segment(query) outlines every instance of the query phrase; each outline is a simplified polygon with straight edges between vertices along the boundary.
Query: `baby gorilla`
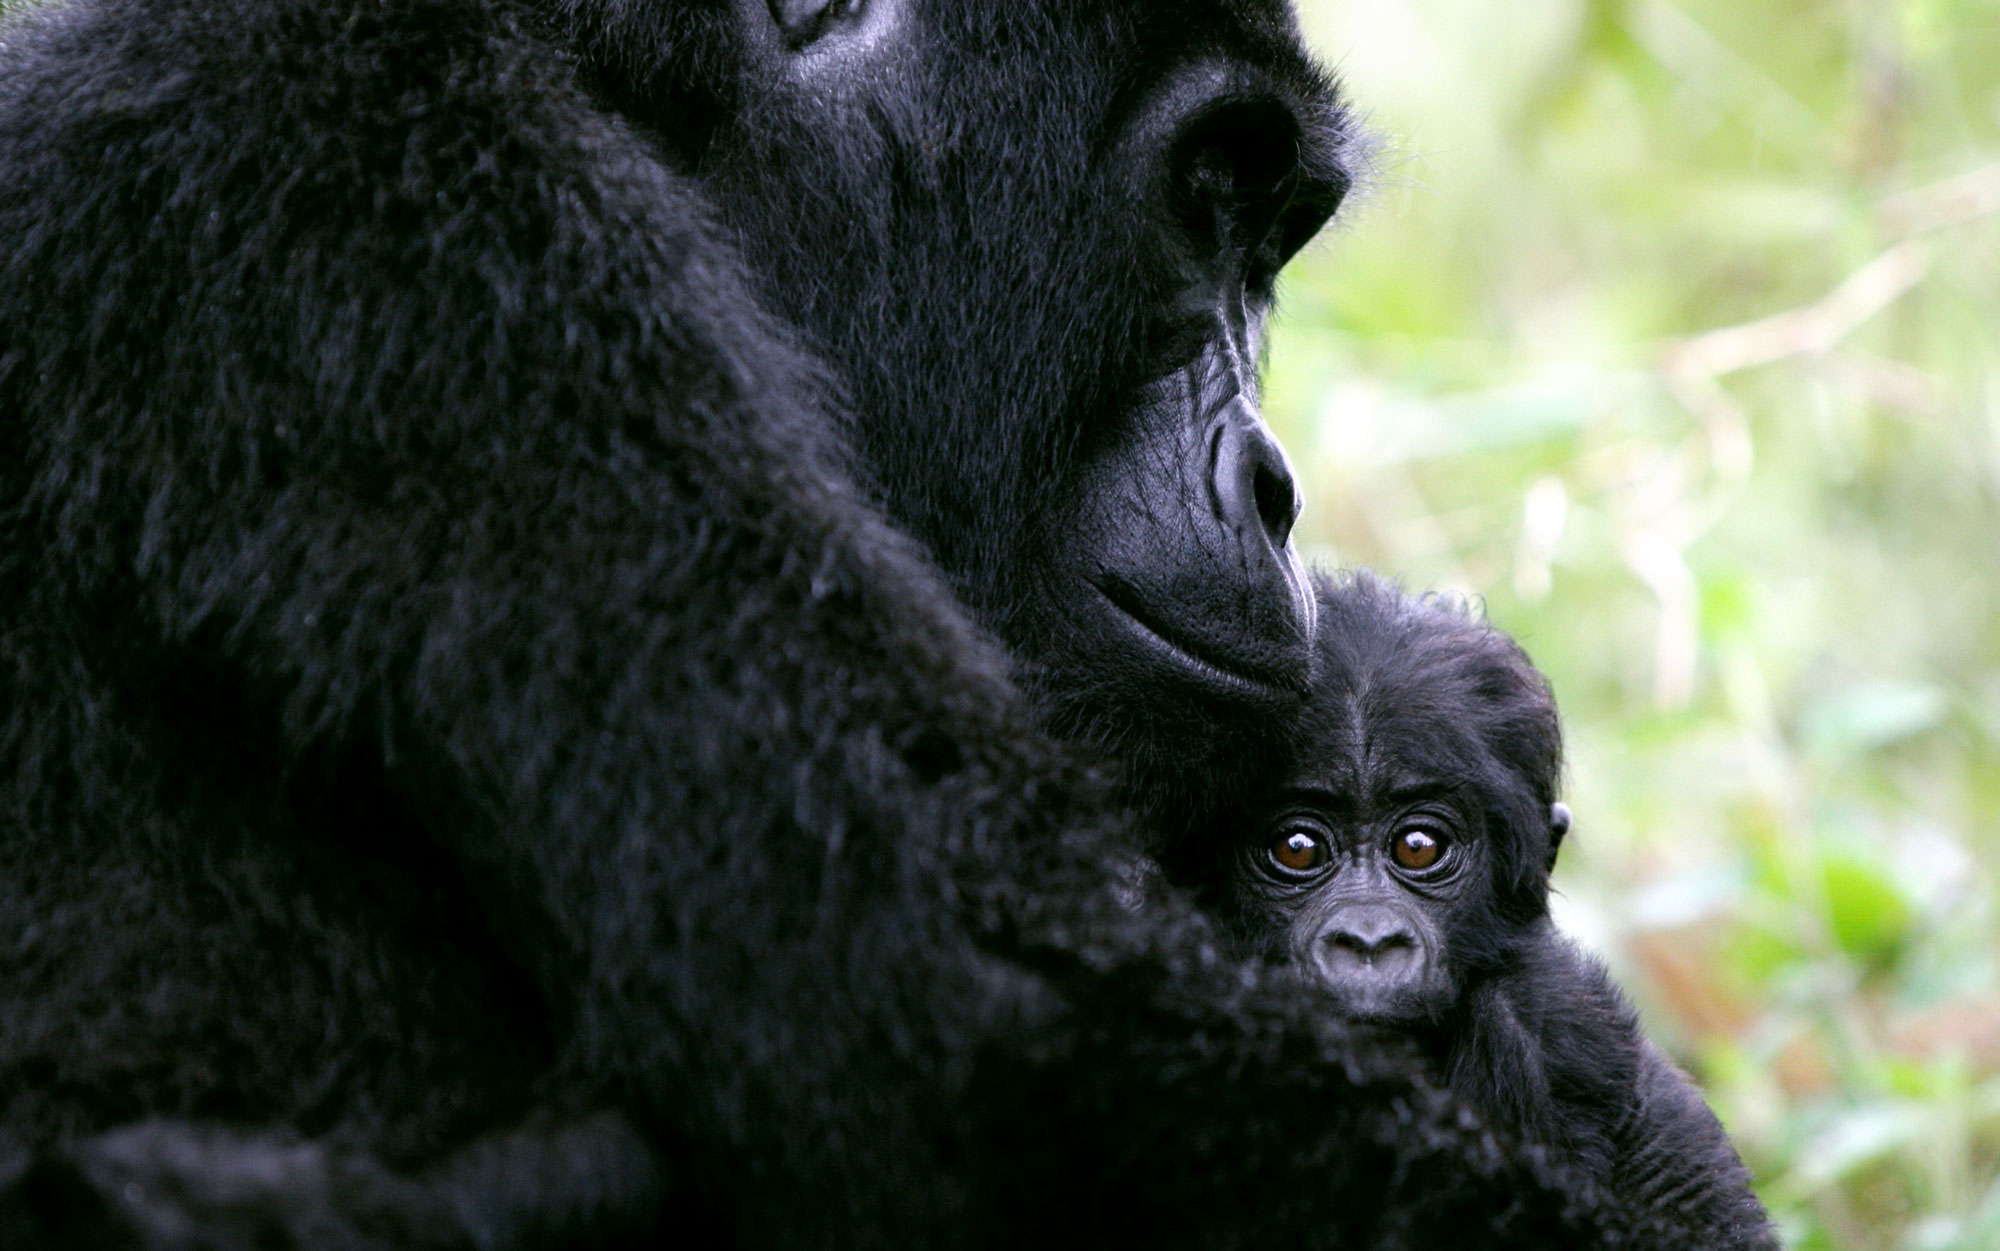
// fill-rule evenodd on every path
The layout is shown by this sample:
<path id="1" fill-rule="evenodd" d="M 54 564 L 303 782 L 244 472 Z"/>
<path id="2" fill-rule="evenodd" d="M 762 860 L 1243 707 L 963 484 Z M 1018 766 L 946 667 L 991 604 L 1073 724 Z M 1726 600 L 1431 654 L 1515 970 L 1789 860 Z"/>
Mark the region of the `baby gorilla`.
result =
<path id="1" fill-rule="evenodd" d="M 1598 963 L 1557 934 L 1548 912 L 1549 874 L 1571 818 L 1558 799 L 1561 729 L 1549 685 L 1516 643 L 1449 601 L 1411 598 L 1366 573 L 1317 581 L 1320 625 L 1310 695 L 1275 747 L 1262 740 L 1224 775 L 1249 789 L 1200 806 L 1196 833 L 1164 860 L 1168 878 L 1206 898 L 1238 952 L 1291 966 L 1330 995 L 1339 1012 L 1407 1032 L 1431 1055 L 1448 1085 L 1492 1122 L 1544 1147 L 1597 1184 L 1612 1206 L 1697 1247 L 1764 1248 L 1776 1245 L 1745 1168 L 1695 1089 L 1639 1032 L 1634 1014 Z"/>

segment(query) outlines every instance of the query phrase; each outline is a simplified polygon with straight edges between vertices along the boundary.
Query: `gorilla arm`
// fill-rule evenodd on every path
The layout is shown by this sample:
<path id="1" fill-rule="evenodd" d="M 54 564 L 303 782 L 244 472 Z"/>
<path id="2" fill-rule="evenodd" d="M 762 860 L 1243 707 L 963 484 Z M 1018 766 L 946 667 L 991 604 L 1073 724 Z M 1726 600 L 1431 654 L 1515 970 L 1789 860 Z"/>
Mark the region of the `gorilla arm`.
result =
<path id="1" fill-rule="evenodd" d="M 115 652 L 75 659 L 76 642 L 20 632 L 43 672 L 87 672 L 128 691 L 176 670 L 201 709 L 246 707 L 215 758 L 149 761 L 158 774 L 212 774 L 236 754 L 269 753 L 295 782 L 297 809 L 341 801 L 324 761 L 373 758 L 382 796 L 447 857 L 437 888 L 465 895 L 542 997 L 566 1071 L 690 1140 L 738 1142 L 781 1107 L 791 1131 L 760 1138 L 747 1167 L 831 1172 L 822 1201 L 919 1207 L 936 1186 L 868 1156 L 912 1150 L 918 1039 L 946 1033 L 934 1020 L 880 1020 L 880 1013 L 977 1018 L 966 944 L 939 941 L 943 844 L 996 799 L 976 765 L 1012 751 L 1000 665 L 909 551 L 837 478 L 812 371 L 759 313 L 691 189 L 579 96 L 561 60 L 478 5 L 401 5 L 400 23 L 297 6 L 252 6 L 224 22 L 199 5 L 157 4 L 52 17 L 49 55 L 14 75 L 0 149 L 0 396 L 24 414 L 9 558 L 33 596 L 16 621 L 66 620 L 116 604 Z M 304 1075 L 210 1059 L 204 1081 L 231 1084 L 239 1115 L 291 1118 Z M 844 1083 L 878 1095 L 844 1110 L 854 1150 L 831 1151 L 811 1112 Z M 167 818 L 171 860 L 221 857 L 200 821 Z M 906 761 L 941 742 L 967 758 L 951 790 Z M 174 719 L 190 708 L 143 709 L 116 689 L 95 701 L 113 717 Z M 240 965 L 248 923 L 189 966 Z M 264 907 L 220 874 L 219 910 L 234 919 Z M 106 824 L 157 799 L 92 793 Z M 258 814 L 273 846 L 297 835 L 290 811 Z M 271 46 L 311 60 L 308 74 L 270 63 Z M 22 833 L 22 845 L 60 847 L 63 835 Z"/>
<path id="2" fill-rule="evenodd" d="M 1566 1165 L 1601 1181 L 1618 1210 L 1651 1239 L 1677 1238 L 1703 1248 L 1764 1249 L 1776 1246 L 1768 1218 L 1755 1198 L 1748 1172 L 1716 1117 L 1693 1084 L 1645 1038 L 1632 1009 L 1599 963 L 1551 930 L 1525 949 L 1521 967 L 1476 989 L 1469 999 L 1451 1061 L 1451 1087 L 1529 1139 L 1559 1148 Z"/>
<path id="3" fill-rule="evenodd" d="M 610 1113 L 566 1121 L 550 1119 L 480 1139 L 413 1177 L 398 1175 L 364 1152 L 276 1133 L 242 1133 L 172 1121 L 147 1121 L 73 1144 L 58 1155 L 36 1161 L 19 1174 L 0 1162 L 0 1244 L 15 1247 L 61 1246 L 64 1251 L 124 1251 L 131 1246 L 236 1251 L 337 1247 L 347 1251 L 526 1251 L 625 1244 L 654 1230 L 663 1189 L 654 1155 L 628 1124 Z"/>
<path id="4" fill-rule="evenodd" d="M 1613 1189 L 1632 1209 L 1699 1229 L 1704 1245 L 1722 1248 L 1770 1248 L 1776 1245 L 1768 1217 L 1754 1197 L 1750 1176 L 1719 1121 L 1687 1077 L 1650 1043 L 1642 1040 L 1635 1107 L 1619 1132 L 1620 1151 Z"/>

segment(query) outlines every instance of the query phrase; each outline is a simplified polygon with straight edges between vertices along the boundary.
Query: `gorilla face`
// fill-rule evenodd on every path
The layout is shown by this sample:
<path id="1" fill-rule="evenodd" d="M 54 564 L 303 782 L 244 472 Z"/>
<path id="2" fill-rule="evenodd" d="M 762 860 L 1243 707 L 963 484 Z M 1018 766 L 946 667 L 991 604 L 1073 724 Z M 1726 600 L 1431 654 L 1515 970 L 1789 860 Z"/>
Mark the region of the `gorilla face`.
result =
<path id="1" fill-rule="evenodd" d="M 711 187 L 769 301 L 838 372 L 860 474 L 901 526 L 928 544 L 964 596 L 1080 716 L 1171 688 L 1241 703 L 1295 698 L 1312 631 L 1313 605 L 1288 537 L 1299 504 L 1290 469 L 1259 415 L 1256 368 L 1277 270 L 1331 216 L 1350 180 L 1348 127 L 1330 85 L 1301 51 L 1288 7 L 1278 0 L 1169 4 L 1154 0 L 950 3 L 928 0 L 735 0 L 727 14 L 606 18 L 652 26 L 609 39 L 645 49 L 692 43 L 695 23 L 733 22 L 736 63 L 687 65 L 613 85 L 642 96 L 651 82 L 696 82 L 733 106 L 690 127 L 678 100 L 640 100 L 628 113 L 676 120 L 663 135 Z"/>
<path id="2" fill-rule="evenodd" d="M 1081 470 L 1086 487 L 1059 542 L 1059 563 L 1082 571 L 1091 591 L 1051 631 L 1061 655 L 1096 654 L 1121 706 L 1156 695 L 1160 680 L 1235 707 L 1287 700 L 1301 692 L 1316 603 L 1288 539 L 1300 504 L 1290 468 L 1258 411 L 1257 368 L 1277 270 L 1329 217 L 1349 181 L 1335 146 L 1306 140 L 1316 117 L 1332 117 L 1329 97 L 1313 90 L 1288 91 L 1254 66 L 1196 62 L 1161 84 L 1141 114 L 1134 162 L 1151 181 L 1138 201 L 1148 205 L 1141 269 L 1152 261 L 1156 316 L 1143 326 L 1136 389 Z"/>
<path id="3" fill-rule="evenodd" d="M 1264 950 L 1326 988 L 1348 1017 L 1410 1025 L 1442 1017 L 1458 998 L 1457 971 L 1446 939 L 1466 899 L 1484 897 L 1488 846 L 1478 836 L 1478 808 L 1459 790 L 1429 784 L 1398 788 L 1392 774 L 1387 785 L 1373 777 L 1358 796 L 1315 789 L 1291 789 L 1236 847 L 1233 910 L 1245 929 L 1262 937 Z"/>
<path id="4" fill-rule="evenodd" d="M 1262 753 L 1241 793 L 1209 800 L 1206 837 L 1174 862 L 1174 873 L 1213 901 L 1239 951 L 1291 967 L 1326 990 L 1345 1016 L 1407 1026 L 1447 1021 L 1470 1000 L 1468 991 L 1546 940 L 1548 875 L 1571 818 L 1556 796 L 1561 758 L 1559 718 L 1547 682 L 1513 641 L 1450 602 L 1404 596 L 1391 585 L 1362 573 L 1347 580 L 1314 579 L 1323 629 L 1316 643 L 1310 693 L 1290 724 L 1285 744 Z"/>

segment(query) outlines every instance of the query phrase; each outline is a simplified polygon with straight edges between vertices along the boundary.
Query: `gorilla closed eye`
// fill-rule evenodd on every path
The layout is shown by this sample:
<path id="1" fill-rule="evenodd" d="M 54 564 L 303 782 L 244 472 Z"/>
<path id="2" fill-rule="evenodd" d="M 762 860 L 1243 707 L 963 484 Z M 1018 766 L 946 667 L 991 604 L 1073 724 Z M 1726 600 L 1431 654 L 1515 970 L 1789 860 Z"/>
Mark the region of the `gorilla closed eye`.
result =
<path id="1" fill-rule="evenodd" d="M 1277 194 L 1297 178 L 1299 158 L 1298 122 L 1289 109 L 1275 102 L 1230 102 L 1201 115 L 1180 134 L 1171 161 L 1190 195 L 1243 201 Z"/>
<path id="2" fill-rule="evenodd" d="M 1222 102 L 1197 118 L 1179 136 L 1170 160 L 1187 223 L 1198 235 L 1218 226 L 1225 239 L 1248 255 L 1266 250 L 1283 254 L 1260 258 L 1274 270 L 1297 248 L 1288 240 L 1269 239 L 1290 205 L 1301 181 L 1299 121 L 1291 109 L 1274 100 L 1235 100 Z"/>

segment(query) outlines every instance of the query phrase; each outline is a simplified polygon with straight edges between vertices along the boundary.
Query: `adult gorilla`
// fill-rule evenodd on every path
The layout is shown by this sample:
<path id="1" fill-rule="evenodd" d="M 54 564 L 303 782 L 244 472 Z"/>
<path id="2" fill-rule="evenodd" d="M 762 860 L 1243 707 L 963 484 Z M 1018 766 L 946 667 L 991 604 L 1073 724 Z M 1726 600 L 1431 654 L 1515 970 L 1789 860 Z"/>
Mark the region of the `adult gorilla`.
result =
<path id="1" fill-rule="evenodd" d="M 0 1230 L 78 1245 L 126 1220 L 159 1245 L 495 1245 L 659 1222 L 751 1245 L 1015 1245 L 1058 1222 L 1220 1248 L 1266 1237 L 1393 1246 L 1469 1222 L 1500 1244 L 1563 1245 L 1562 1191 L 1292 1005 L 1215 962 L 1186 913 L 1124 919 L 1100 867 L 1115 831 L 1088 784 L 1028 727 L 1003 654 L 970 625 L 965 602 L 1055 686 L 1080 690 L 1109 654 L 1158 683 L 1282 703 L 1273 674 L 1303 671 L 1309 602 L 1286 544 L 1292 485 L 1250 402 L 1259 328 L 1277 266 L 1328 217 L 1347 182 L 1344 121 L 1278 0 L 804 0 L 523 4 L 461 0 L 79 0 L 17 17 L 0 38 L 0 1082 L 12 1194 Z"/>

